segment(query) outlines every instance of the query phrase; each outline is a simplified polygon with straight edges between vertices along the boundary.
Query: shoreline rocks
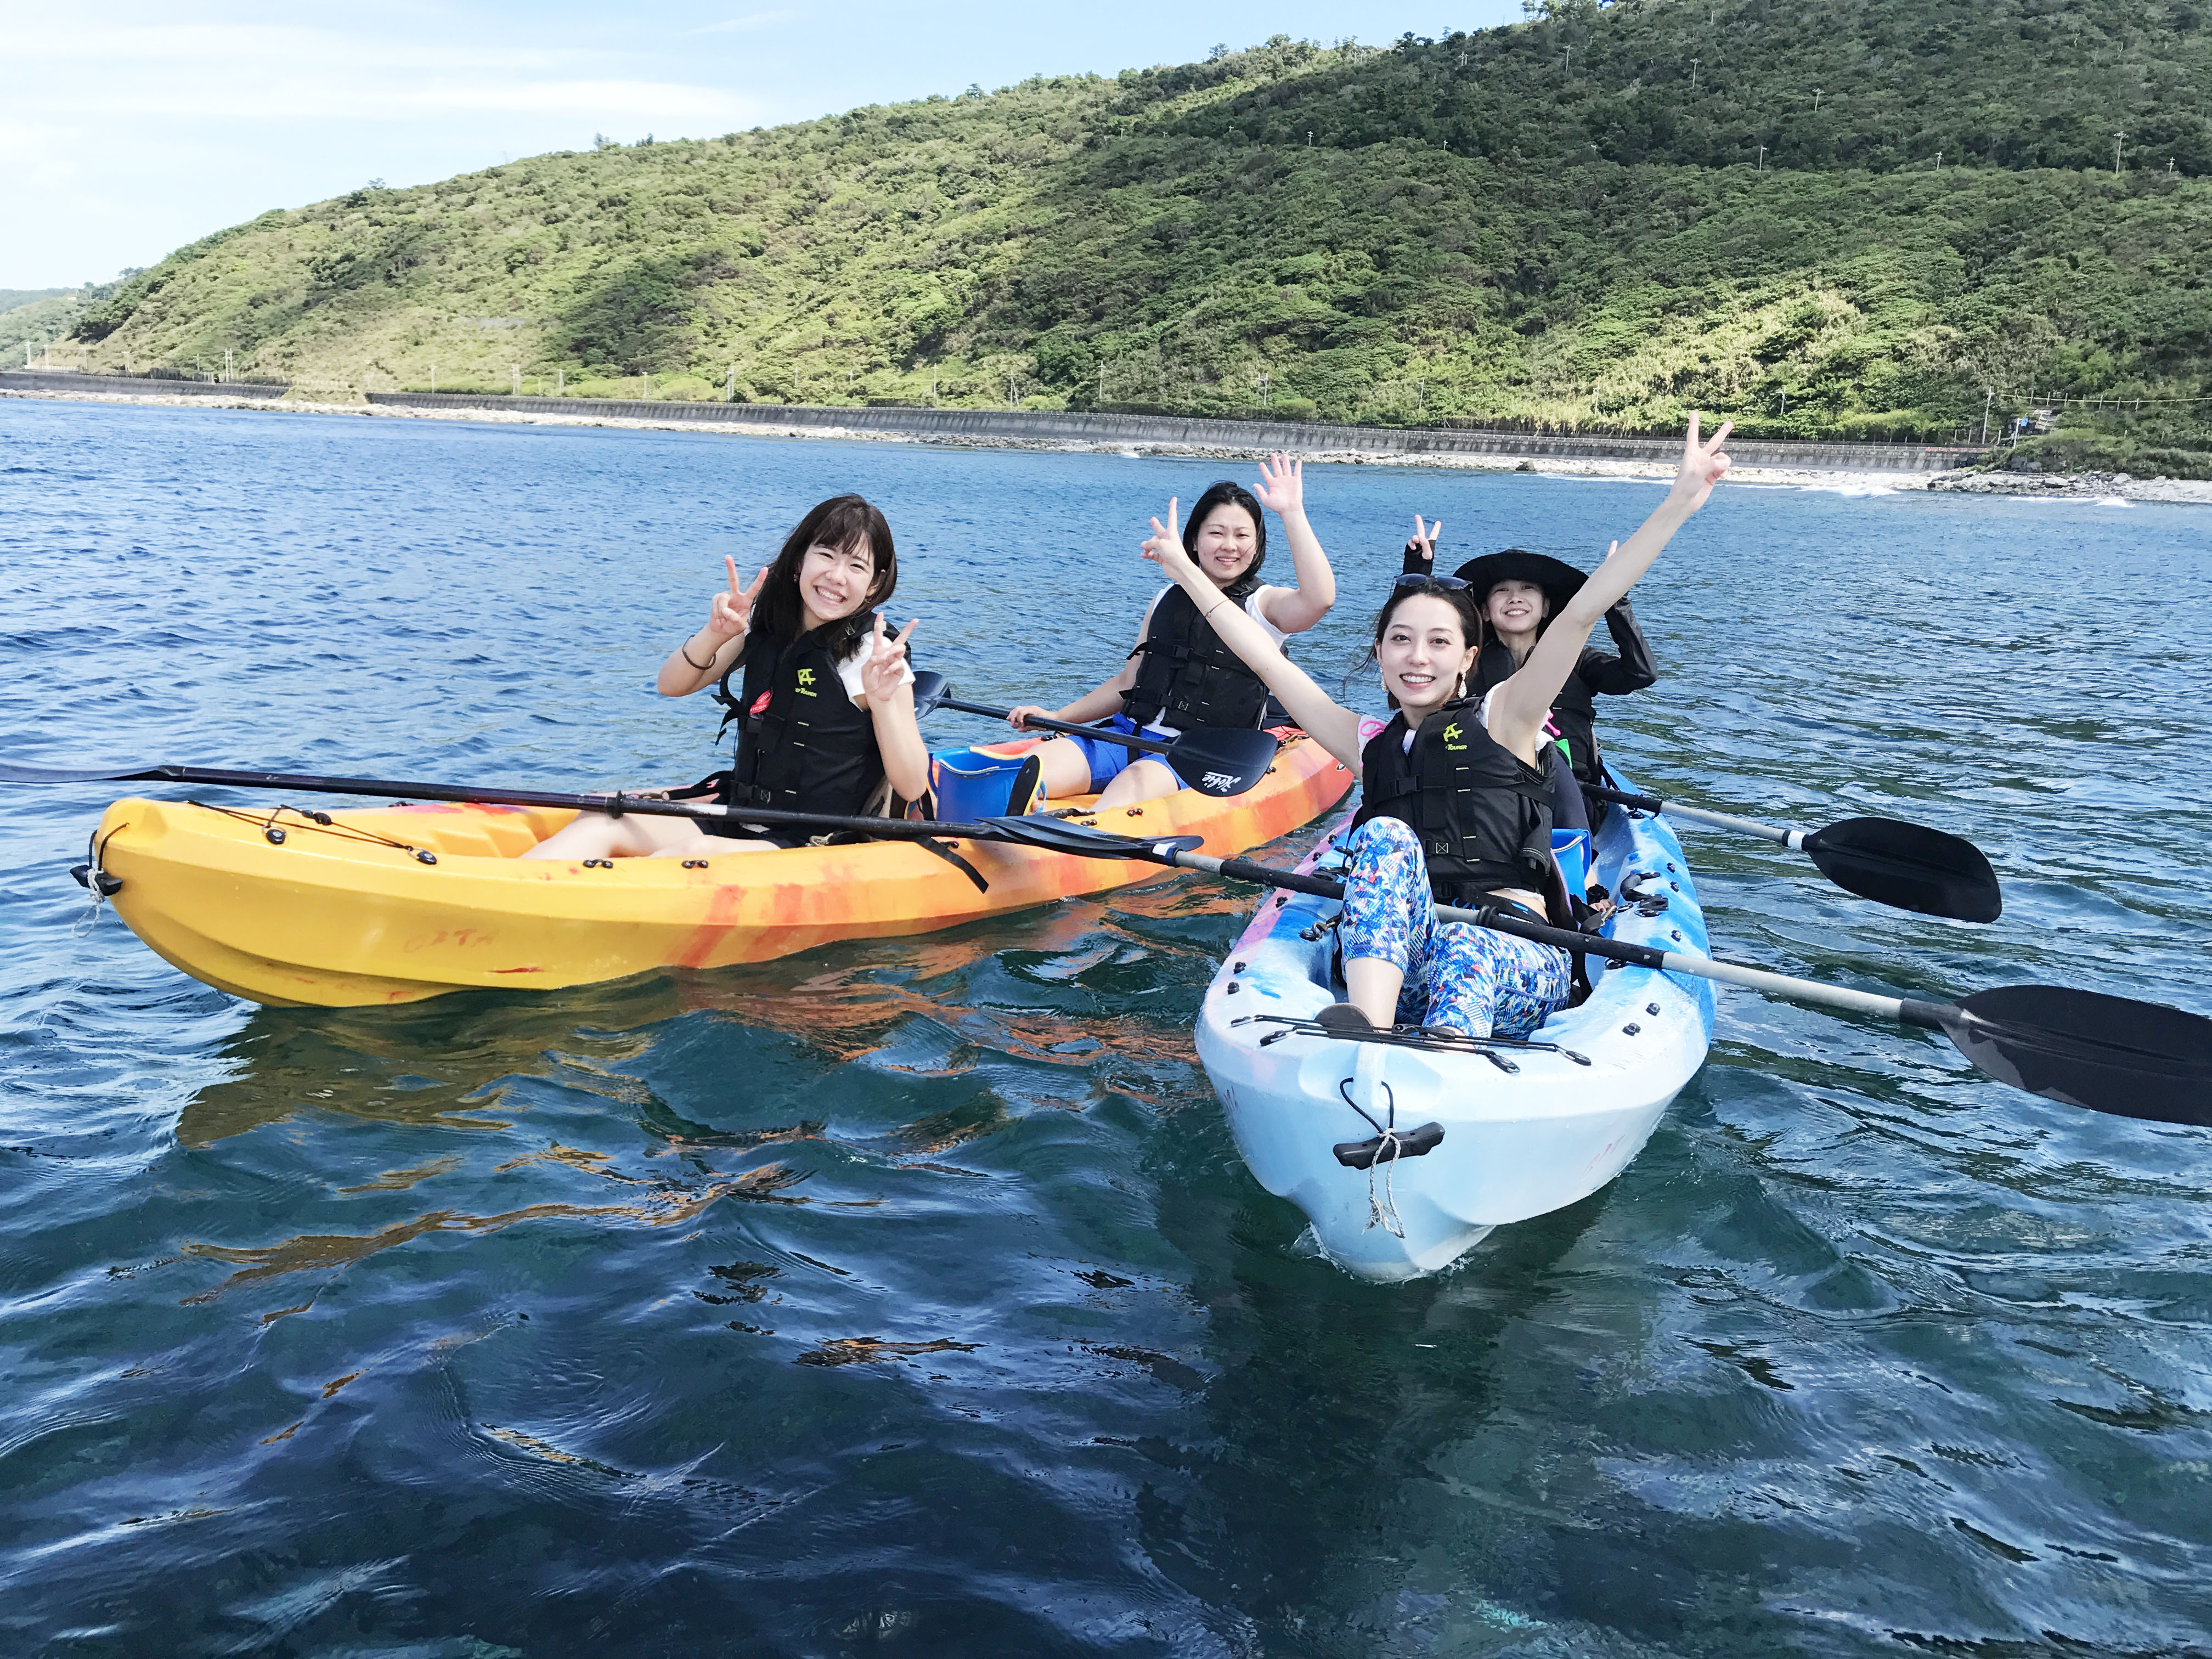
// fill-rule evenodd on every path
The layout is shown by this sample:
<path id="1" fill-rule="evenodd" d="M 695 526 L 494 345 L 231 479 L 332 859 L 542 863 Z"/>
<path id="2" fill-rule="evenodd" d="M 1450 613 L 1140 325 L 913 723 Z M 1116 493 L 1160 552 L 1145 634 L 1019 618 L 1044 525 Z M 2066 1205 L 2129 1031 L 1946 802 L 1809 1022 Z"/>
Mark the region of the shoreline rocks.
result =
<path id="1" fill-rule="evenodd" d="M 653 419 L 491 409 L 421 409 L 398 405 L 243 398 L 0 389 L 0 398 L 131 404 L 198 409 L 655 430 L 754 438 L 831 440 L 1050 453 L 1249 461 L 1264 456 L 1261 449 L 1194 443 L 981 437 L 844 428 Z M 1874 495 L 1910 491 L 2212 505 L 2212 481 L 2132 478 L 2125 473 L 2087 472 L 2077 477 L 1969 471 L 1931 473 L 1853 471 L 1741 465 L 1735 475 L 1745 484 Z M 1299 459 L 1316 463 L 1425 471 L 1472 471 L 1656 482 L 1671 479 L 1673 467 L 1650 461 L 1378 451 L 1303 452 Z"/>

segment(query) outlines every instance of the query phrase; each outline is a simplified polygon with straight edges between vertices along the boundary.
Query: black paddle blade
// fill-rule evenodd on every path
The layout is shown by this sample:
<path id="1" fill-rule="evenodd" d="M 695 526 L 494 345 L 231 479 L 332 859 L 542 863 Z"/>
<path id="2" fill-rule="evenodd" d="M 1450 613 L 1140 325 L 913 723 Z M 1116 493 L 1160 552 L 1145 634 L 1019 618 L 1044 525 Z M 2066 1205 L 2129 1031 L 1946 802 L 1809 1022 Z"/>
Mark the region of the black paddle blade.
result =
<path id="1" fill-rule="evenodd" d="M 1969 841 L 1927 827 L 1885 817 L 1855 817 L 1828 825 L 1805 837 L 1802 848 L 1819 869 L 1839 887 L 1895 908 L 1973 922 L 1993 922 L 2002 913 L 2002 895 L 1995 873 L 1984 854 Z"/>
<path id="2" fill-rule="evenodd" d="M 986 817 L 978 821 L 991 830 L 995 837 L 1046 850 L 1086 857 L 1114 859 L 1140 858 L 1164 863 L 1170 862 L 1168 853 L 1195 849 L 1204 844 L 1202 836 L 1187 836 L 1140 839 L 1127 837 L 1047 815 Z"/>
<path id="3" fill-rule="evenodd" d="M 2098 1112 L 2157 1121 L 2212 1127 L 2212 1019 L 2162 1005 L 2051 986 L 2013 986 L 1979 992 L 1943 1009 L 1943 1030 L 1966 1059 L 1991 1076 L 2028 1092 Z"/>
<path id="4" fill-rule="evenodd" d="M 937 709 L 950 694 L 951 687 L 945 677 L 933 671 L 915 671 L 912 685 L 916 719 L 925 717 Z"/>
<path id="5" fill-rule="evenodd" d="M 1265 775 L 1277 752 L 1276 740 L 1266 732 L 1254 729 L 1199 727 L 1181 733 L 1163 758 L 1188 786 L 1212 797 L 1230 797 L 1247 792 Z"/>

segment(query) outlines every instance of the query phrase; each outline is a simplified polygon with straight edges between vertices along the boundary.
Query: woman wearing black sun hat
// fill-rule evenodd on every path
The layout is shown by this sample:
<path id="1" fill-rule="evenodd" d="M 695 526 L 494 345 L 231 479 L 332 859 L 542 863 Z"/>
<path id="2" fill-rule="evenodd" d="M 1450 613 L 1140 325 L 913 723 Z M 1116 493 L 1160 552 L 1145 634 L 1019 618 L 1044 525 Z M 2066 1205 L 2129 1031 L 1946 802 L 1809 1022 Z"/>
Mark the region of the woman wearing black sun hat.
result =
<path id="1" fill-rule="evenodd" d="M 1468 690 L 1474 697 L 1510 678 L 1526 659 L 1547 624 L 1588 580 L 1585 573 L 1554 557 L 1511 548 L 1469 560 L 1454 574 L 1472 590 L 1486 635 Z M 1658 678 L 1650 651 L 1626 599 L 1606 611 L 1604 619 L 1618 655 L 1587 646 L 1553 704 L 1553 720 L 1567 745 L 1571 769 L 1580 783 L 1595 785 L 1608 781 L 1595 731 L 1595 695 L 1625 695 L 1649 688 Z M 1409 574 L 1429 575 L 1442 523 L 1426 526 L 1417 514 L 1414 534 L 1405 548 L 1404 571 Z M 1602 817 L 1603 803 L 1592 801 L 1592 823 Z"/>

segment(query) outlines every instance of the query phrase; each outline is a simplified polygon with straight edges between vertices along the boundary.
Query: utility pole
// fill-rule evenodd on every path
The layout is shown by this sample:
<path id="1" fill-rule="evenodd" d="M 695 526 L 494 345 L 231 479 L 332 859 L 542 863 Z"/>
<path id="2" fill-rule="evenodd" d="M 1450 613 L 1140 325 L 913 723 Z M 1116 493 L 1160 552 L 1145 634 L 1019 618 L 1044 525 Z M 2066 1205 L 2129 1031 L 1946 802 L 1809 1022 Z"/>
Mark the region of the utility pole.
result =
<path id="1" fill-rule="evenodd" d="M 1993 388 L 1985 388 L 1985 404 L 1984 419 L 1982 424 L 1982 445 L 1986 446 L 1989 440 L 1989 428 L 1991 406 L 1994 395 Z"/>
<path id="2" fill-rule="evenodd" d="M 228 382 L 233 378 L 233 351 L 227 348 L 224 354 L 224 381 Z"/>
<path id="3" fill-rule="evenodd" d="M 1569 46 L 1565 49 L 1565 75 L 1571 76 L 1571 64 L 1572 46 Z"/>
<path id="4" fill-rule="evenodd" d="M 434 396 L 436 392 L 437 368 L 434 360 L 430 365 L 430 391 Z"/>
<path id="5" fill-rule="evenodd" d="M 2122 171 L 2122 148 L 2125 135 L 2124 130 L 2115 133 L 2115 152 L 2114 168 L 2115 177 L 2119 176 Z"/>
<path id="6" fill-rule="evenodd" d="M 556 368 L 556 397 L 564 396 L 564 380 L 565 369 L 563 366 Z"/>
<path id="7" fill-rule="evenodd" d="M 1817 116 L 1820 100 L 1823 94 L 1823 89 L 1817 87 L 1814 90 L 1815 94 L 1815 99 L 1813 113 Z"/>
<path id="8" fill-rule="evenodd" d="M 1936 156 L 1936 169 L 1940 172 L 1942 165 L 1943 152 L 1940 149 Z"/>
<path id="9" fill-rule="evenodd" d="M 1767 147 L 1761 145 L 1759 149 L 1759 156 L 1756 170 L 1763 171 L 1763 161 L 1765 154 L 1767 153 Z"/>
<path id="10" fill-rule="evenodd" d="M 1690 88 L 1692 93 L 1696 90 L 1698 68 L 1702 59 L 1693 58 Z"/>
<path id="11" fill-rule="evenodd" d="M 511 364 L 511 374 L 514 396 L 520 397 L 520 380 L 519 364 Z"/>

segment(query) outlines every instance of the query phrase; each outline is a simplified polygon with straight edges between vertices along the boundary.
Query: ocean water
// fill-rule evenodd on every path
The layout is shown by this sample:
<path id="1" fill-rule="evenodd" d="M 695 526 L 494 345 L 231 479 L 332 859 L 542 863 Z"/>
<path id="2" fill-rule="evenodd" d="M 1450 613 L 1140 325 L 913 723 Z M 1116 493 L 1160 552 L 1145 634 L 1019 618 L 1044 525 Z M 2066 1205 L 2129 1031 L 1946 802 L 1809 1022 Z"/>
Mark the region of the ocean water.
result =
<path id="1" fill-rule="evenodd" d="M 1450 1276 L 1392 1289 L 1354 1282 L 1298 1249 L 1303 1218 L 1245 1174 L 1190 1046 L 1199 995 L 1254 896 L 1186 876 L 944 933 L 724 971 L 343 1013 L 251 1007 L 169 969 L 65 878 L 112 789 L 72 787 L 0 798 L 0 1650 L 12 1655 L 557 1656 L 1103 1654 L 1387 1656 L 2144 1655 L 2212 1650 L 2212 1133 L 2101 1117 L 2005 1090 L 1929 1036 L 1723 992 L 1712 1058 L 1623 1177 L 1573 1209 L 1498 1231 Z M 750 573 L 811 501 L 856 488 L 890 513 L 921 659 L 979 701 L 1062 701 L 1117 666 L 1154 577 L 1135 552 L 1149 515 L 1232 468 L 1193 462 L 0 401 L 0 754 L 55 765 L 157 760 L 563 787 L 688 780 L 712 766 L 710 708 L 652 695 L 659 659 L 703 613 L 727 551 Z M 1984 930 L 1876 909 L 1762 844 L 1688 831 L 1717 949 L 1738 959 L 1893 993 L 2057 981 L 2209 1011 L 2212 516 L 2190 509 L 1724 487 L 1637 594 L 1664 679 L 1601 710 L 1610 750 L 1649 787 L 1805 827 L 1863 811 L 1915 817 L 1974 838 L 2005 879 L 2006 916 Z M 1590 562 L 1659 499 L 1657 485 L 1316 466 L 1307 489 L 1346 597 L 1297 650 L 1316 671 L 1350 671 L 1415 511 L 1445 519 L 1448 557 L 1517 543 Z M 942 744 L 988 729 L 940 715 Z"/>

